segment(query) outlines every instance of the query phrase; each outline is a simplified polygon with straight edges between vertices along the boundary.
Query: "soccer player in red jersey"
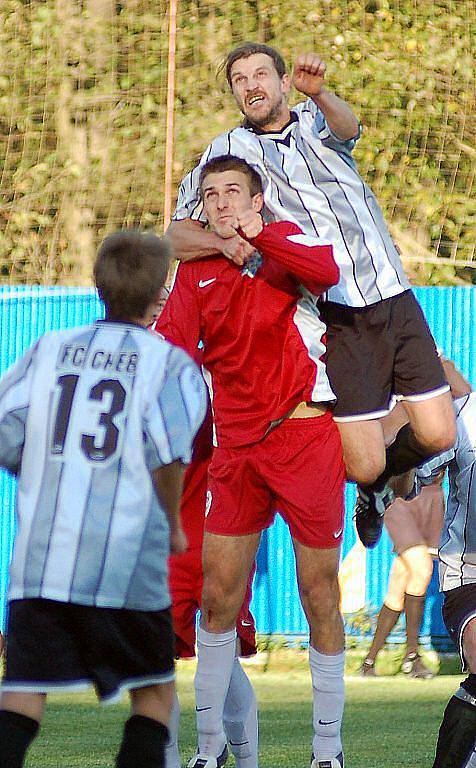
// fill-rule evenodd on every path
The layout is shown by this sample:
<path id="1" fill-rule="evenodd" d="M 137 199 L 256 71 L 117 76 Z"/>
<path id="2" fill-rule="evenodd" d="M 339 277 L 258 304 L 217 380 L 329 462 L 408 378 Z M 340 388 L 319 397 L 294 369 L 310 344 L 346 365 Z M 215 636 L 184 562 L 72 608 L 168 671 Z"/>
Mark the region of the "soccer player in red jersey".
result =
<path id="1" fill-rule="evenodd" d="M 176 658 L 190 658 L 195 656 L 196 615 L 200 607 L 203 581 L 202 552 L 207 486 L 207 475 L 212 453 L 212 426 L 210 410 L 195 439 L 192 461 L 185 473 L 181 509 L 183 527 L 188 543 L 187 551 L 169 558 L 169 584 L 172 600 L 172 613 L 176 644 Z M 254 768 L 257 764 L 257 736 L 258 732 L 256 699 L 250 682 L 240 664 L 238 656 L 247 657 L 256 654 L 255 625 L 254 618 L 250 611 L 252 588 L 253 567 L 237 623 L 237 651 L 224 707 L 223 720 L 224 729 L 238 768 Z M 176 696 L 169 725 L 170 738 L 165 751 L 166 768 L 181 768 L 178 740 L 180 711 L 178 700 Z"/>
<path id="2" fill-rule="evenodd" d="M 338 281 L 339 273 L 332 256 L 332 247 L 306 235 L 292 222 L 279 222 L 264 226 L 260 213 L 263 202 L 261 178 L 244 160 L 223 155 L 210 161 L 202 170 L 201 185 L 204 207 L 211 230 L 229 238 L 238 232 L 257 250 L 244 266 L 236 265 L 221 255 L 179 265 L 171 295 L 156 327 L 164 336 L 193 353 L 200 339 L 204 342 L 203 364 L 213 407 L 215 448 L 209 470 L 203 558 L 202 624 L 198 632 L 198 665 L 195 683 L 199 751 L 189 764 L 197 768 L 218 768 L 226 760 L 226 741 L 222 724 L 224 703 L 235 657 L 236 621 L 262 530 L 270 525 L 278 508 L 291 529 L 296 558 L 300 595 L 310 626 L 310 662 L 313 685 L 313 768 L 344 766 L 340 733 L 344 699 L 344 641 L 337 576 L 343 521 L 344 468 L 339 434 L 327 406 L 335 400 L 323 363 L 325 329 L 315 305 L 315 296 Z"/>
<path id="3" fill-rule="evenodd" d="M 179 555 L 172 555 L 169 559 L 169 586 L 172 599 L 172 612 L 177 659 L 195 657 L 196 625 L 197 612 L 200 608 L 203 581 L 202 554 L 207 488 L 207 476 L 213 448 L 211 412 L 209 408 L 207 415 L 195 438 L 192 460 L 185 472 L 180 510 L 184 531 L 188 544 L 187 550 Z M 239 661 L 239 657 L 249 657 L 256 653 L 255 621 L 250 609 L 254 571 L 253 566 L 237 622 L 237 642 L 236 655 L 224 707 L 223 725 L 237 768 L 253 768 L 257 765 L 258 727 L 256 698 L 252 686 Z M 179 697 L 175 694 L 169 725 L 169 736 L 165 751 L 165 768 L 182 768 L 178 742 L 180 715 Z M 155 322 L 162 312 L 170 292 L 164 287 L 161 293 L 152 329 L 155 329 Z M 195 351 L 195 361 L 200 367 L 202 360 L 201 349 Z"/>

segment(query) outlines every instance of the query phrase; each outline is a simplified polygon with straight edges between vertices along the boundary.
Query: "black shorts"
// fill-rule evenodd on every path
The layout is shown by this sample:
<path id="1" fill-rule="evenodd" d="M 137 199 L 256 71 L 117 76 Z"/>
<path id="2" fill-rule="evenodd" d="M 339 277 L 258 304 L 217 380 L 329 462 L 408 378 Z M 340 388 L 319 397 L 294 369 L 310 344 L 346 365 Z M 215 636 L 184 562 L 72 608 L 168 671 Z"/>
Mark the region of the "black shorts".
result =
<path id="1" fill-rule="evenodd" d="M 329 302 L 319 304 L 321 316 L 327 325 L 327 348 L 325 360 L 331 385 L 337 397 L 337 401 L 333 414 L 336 421 L 347 421 L 380 418 L 389 412 L 397 399 L 416 401 L 430 398 L 449 390 L 433 338 L 421 309 L 410 289 L 396 296 L 362 308 L 349 307 Z"/>
<path id="2" fill-rule="evenodd" d="M 476 583 L 471 583 L 449 590 L 444 593 L 444 601 L 442 611 L 443 618 L 445 625 L 452 640 L 458 648 L 460 654 L 463 672 L 466 670 L 466 662 L 463 651 L 462 643 L 463 633 L 467 625 L 471 619 L 476 618 Z"/>
<path id="3" fill-rule="evenodd" d="M 83 690 L 93 684 L 98 696 L 105 703 L 111 703 L 118 700 L 124 690 L 165 683 L 174 680 L 174 636 L 170 609 L 149 612 L 133 610 L 91 607 L 42 599 L 15 600 L 10 602 L 6 638 L 6 659 L 2 691 L 45 693 L 56 691 Z"/>

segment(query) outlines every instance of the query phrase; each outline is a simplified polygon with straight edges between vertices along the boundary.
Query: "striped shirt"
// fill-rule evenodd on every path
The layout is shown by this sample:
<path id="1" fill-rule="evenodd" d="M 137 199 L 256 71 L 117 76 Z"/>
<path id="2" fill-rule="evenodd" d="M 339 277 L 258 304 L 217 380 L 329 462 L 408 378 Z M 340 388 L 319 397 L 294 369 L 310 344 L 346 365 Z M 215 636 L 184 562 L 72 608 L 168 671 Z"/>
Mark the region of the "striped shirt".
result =
<path id="1" fill-rule="evenodd" d="M 333 244 L 335 260 L 340 270 L 340 282 L 327 291 L 326 298 L 331 301 L 355 307 L 366 306 L 396 295 L 409 288 L 409 284 L 375 196 L 359 174 L 352 158 L 352 150 L 357 139 L 340 141 L 329 129 L 322 113 L 311 99 L 294 106 L 290 123 L 277 133 L 257 133 L 250 127 L 239 127 L 219 136 L 208 146 L 199 163 L 185 178 L 180 187 L 174 220 L 189 218 L 205 222 L 199 191 L 200 168 L 208 160 L 218 155 L 232 154 L 244 159 L 258 171 L 263 179 L 267 220 L 292 220 L 307 234 L 321 237 Z"/>
<path id="2" fill-rule="evenodd" d="M 10 574 L 9 599 L 42 598 L 85 605 L 158 611 L 171 604 L 167 583 L 167 559 L 169 548 L 169 531 L 166 515 L 154 490 L 150 472 L 177 460 L 190 461 L 192 440 L 206 412 L 206 392 L 199 370 L 186 354 L 136 324 L 99 321 L 90 326 L 44 335 L 7 373 L 0 383 L 0 464 L 18 475 L 17 515 L 18 525 Z"/>
<path id="3" fill-rule="evenodd" d="M 440 589 L 446 591 L 470 583 L 476 582 L 476 391 L 455 401 L 457 429 L 457 440 L 454 448 L 426 462 L 418 471 L 418 476 L 423 483 L 429 483 L 442 467 L 448 464 L 449 474 L 449 493 L 439 551 L 440 561 Z"/>

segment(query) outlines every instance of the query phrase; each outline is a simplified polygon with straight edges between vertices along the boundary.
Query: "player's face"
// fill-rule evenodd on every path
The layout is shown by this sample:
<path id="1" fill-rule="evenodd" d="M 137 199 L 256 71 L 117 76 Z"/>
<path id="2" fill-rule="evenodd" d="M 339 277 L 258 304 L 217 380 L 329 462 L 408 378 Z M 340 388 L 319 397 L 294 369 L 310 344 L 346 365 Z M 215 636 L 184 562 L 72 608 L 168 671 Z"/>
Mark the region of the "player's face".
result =
<path id="1" fill-rule="evenodd" d="M 249 209 L 259 211 L 262 206 L 262 194 L 251 196 L 247 176 L 239 171 L 229 170 L 224 172 L 210 173 L 204 179 L 202 185 L 202 195 L 205 215 L 211 229 L 222 237 L 227 238 L 236 235 L 237 217 Z"/>
<path id="2" fill-rule="evenodd" d="M 287 95 L 290 89 L 290 79 L 286 73 L 281 79 L 276 70 L 272 59 L 266 54 L 258 53 L 245 58 L 237 60 L 232 66 L 230 74 L 233 95 L 241 111 L 252 124 L 264 130 L 278 130 L 284 126 L 289 119 L 289 109 L 287 103 Z"/>

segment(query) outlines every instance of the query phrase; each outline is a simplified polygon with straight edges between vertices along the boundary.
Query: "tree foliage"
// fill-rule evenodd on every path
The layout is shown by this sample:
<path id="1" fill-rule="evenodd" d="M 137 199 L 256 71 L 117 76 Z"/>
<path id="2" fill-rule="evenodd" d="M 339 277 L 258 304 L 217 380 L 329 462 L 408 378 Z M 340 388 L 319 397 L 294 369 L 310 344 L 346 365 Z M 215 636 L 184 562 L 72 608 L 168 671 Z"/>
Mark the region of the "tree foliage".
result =
<path id="1" fill-rule="evenodd" d="M 213 136 L 237 123 L 240 117 L 222 78 L 216 78 L 217 66 L 229 47 L 247 38 L 278 46 L 291 66 L 297 52 L 315 49 L 327 60 L 329 85 L 353 106 L 365 129 L 355 153 L 361 171 L 376 193 L 416 282 L 476 281 L 474 179 L 476 165 L 474 63 L 475 10 L 473 0 L 381 0 L 289 0 L 285 3 L 269 0 L 178 0 L 178 14 L 173 168 L 174 188 Z M 159 232 L 163 226 L 168 17 L 166 0 L 4 0 L 0 6 L 0 50 L 3 64 L 0 76 L 0 274 L 5 282 L 88 283 L 95 247 L 104 234 L 120 226 L 155 227 Z"/>

